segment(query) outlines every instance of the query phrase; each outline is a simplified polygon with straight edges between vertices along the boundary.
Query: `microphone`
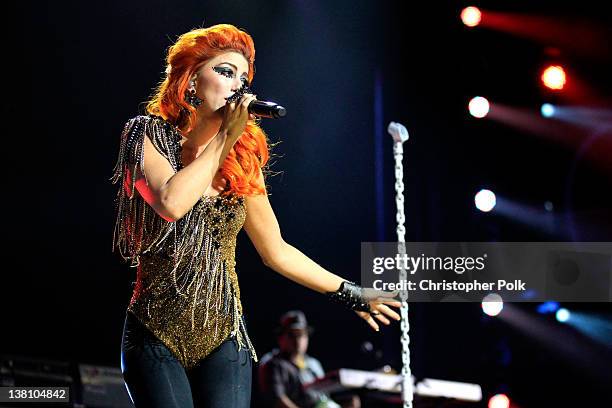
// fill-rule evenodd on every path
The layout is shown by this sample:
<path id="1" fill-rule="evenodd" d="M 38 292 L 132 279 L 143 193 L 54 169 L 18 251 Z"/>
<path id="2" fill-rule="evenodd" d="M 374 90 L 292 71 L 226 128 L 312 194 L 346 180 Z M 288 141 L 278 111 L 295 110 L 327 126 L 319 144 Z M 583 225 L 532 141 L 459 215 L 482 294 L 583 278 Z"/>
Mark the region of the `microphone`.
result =
<path id="1" fill-rule="evenodd" d="M 248 112 L 255 115 L 259 117 L 272 118 L 281 118 L 286 116 L 286 110 L 284 107 L 277 104 L 273 102 L 265 101 L 253 100 L 248 107 Z"/>

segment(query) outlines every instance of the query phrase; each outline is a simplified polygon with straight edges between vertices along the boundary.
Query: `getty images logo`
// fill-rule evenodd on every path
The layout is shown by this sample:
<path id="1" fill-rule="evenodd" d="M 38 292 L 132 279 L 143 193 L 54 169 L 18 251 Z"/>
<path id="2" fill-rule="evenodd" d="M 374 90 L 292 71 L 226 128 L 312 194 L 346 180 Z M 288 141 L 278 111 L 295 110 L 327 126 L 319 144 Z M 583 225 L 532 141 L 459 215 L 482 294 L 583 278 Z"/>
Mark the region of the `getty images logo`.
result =
<path id="1" fill-rule="evenodd" d="M 373 258 L 372 273 L 379 275 L 390 270 L 405 270 L 412 275 L 420 270 L 427 271 L 452 271 L 458 274 L 475 270 L 480 271 L 485 268 L 485 262 L 487 255 L 486 253 L 479 257 L 456 257 L 426 256 L 422 254 L 416 257 L 410 256 L 406 254 L 398 254 L 394 257 L 377 257 Z"/>

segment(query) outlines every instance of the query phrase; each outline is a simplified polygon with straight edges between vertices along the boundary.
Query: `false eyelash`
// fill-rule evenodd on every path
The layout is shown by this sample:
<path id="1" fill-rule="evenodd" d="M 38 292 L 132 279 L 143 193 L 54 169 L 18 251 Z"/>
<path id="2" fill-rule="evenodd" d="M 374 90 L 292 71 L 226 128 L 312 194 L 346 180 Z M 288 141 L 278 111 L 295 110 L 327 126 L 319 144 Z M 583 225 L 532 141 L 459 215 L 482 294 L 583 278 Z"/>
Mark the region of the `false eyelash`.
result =
<path id="1" fill-rule="evenodd" d="M 231 71 L 231 70 L 219 67 L 213 67 L 213 70 L 219 74 L 227 77 L 230 78 L 233 76 L 233 71 Z"/>
<path id="2" fill-rule="evenodd" d="M 213 67 L 213 70 L 219 74 L 225 76 L 229 78 L 233 78 L 234 74 L 231 70 L 225 68 L 219 67 Z M 242 82 L 244 87 L 244 85 L 246 81 L 246 86 L 248 86 L 248 79 L 244 78 L 241 78 L 241 82 Z"/>

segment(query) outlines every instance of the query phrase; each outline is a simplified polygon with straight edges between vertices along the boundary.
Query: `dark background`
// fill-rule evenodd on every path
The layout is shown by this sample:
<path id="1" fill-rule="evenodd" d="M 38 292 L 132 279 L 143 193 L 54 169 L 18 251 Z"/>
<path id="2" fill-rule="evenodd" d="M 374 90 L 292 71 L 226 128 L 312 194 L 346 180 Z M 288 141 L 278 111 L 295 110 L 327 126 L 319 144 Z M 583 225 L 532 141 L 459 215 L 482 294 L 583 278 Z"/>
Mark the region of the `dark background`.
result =
<path id="1" fill-rule="evenodd" d="M 262 122 L 271 142 L 277 142 L 273 170 L 283 173 L 268 179 L 270 198 L 285 239 L 329 270 L 353 280 L 359 280 L 359 250 L 361 241 L 395 241 L 395 211 L 392 142 L 385 129 L 390 120 L 405 124 L 412 138 L 405 145 L 404 165 L 407 241 L 564 241 L 567 237 L 548 234 L 494 213 L 484 214 L 474 209 L 473 195 L 484 186 L 507 198 L 541 208 L 546 200 L 553 202 L 555 216 L 591 214 L 584 223 L 598 228 L 577 227 L 573 237 L 583 241 L 611 241 L 612 174 L 578 157 L 575 149 L 494 122 L 470 118 L 466 108 L 470 97 L 484 94 L 492 100 L 537 111 L 547 97 L 537 82 L 547 45 L 488 29 L 467 30 L 457 17 L 465 2 L 274 1 L 258 2 L 222 1 L 129 2 L 112 0 L 103 2 L 40 2 L 23 4 L 6 39 L 5 64 L 13 73 L 2 81 L 11 96 L 3 101 L 5 115 L 4 152 L 5 225 L 3 237 L 4 277 L 1 289 L 2 330 L 0 353 L 118 366 L 122 323 L 135 275 L 111 250 L 115 188 L 109 181 L 117 154 L 120 130 L 127 119 L 140 113 L 163 72 L 165 51 L 180 34 L 198 26 L 229 22 L 249 32 L 255 39 L 257 72 L 253 86 L 260 98 L 281 102 L 290 112 L 284 120 Z M 522 407 L 561 406 L 608 398 L 609 367 L 603 373 L 498 320 L 483 315 L 479 304 L 412 304 L 410 310 L 412 371 L 415 376 L 479 383 L 486 397 L 503 390 Z M 322 296 L 292 283 L 264 267 L 245 233 L 239 233 L 237 265 L 250 334 L 260 356 L 276 344 L 272 333 L 279 316 L 288 309 L 302 309 L 316 329 L 309 350 L 329 369 L 345 367 L 374 370 L 386 364 L 401 369 L 398 323 L 375 334 L 357 317 L 333 305 Z M 611 27 L 603 5 L 595 1 L 557 2 L 547 1 L 480 2 L 483 8 L 559 17 L 559 21 L 586 21 L 594 26 Z M 560 48 L 564 60 L 606 100 L 612 96 L 610 51 L 591 56 Z M 563 326 L 560 333 L 580 346 L 596 351 L 603 368 L 610 361 L 610 351 Z M 567 307 L 610 317 L 610 304 L 573 304 Z M 536 304 L 513 305 L 542 321 L 554 318 L 535 314 Z M 381 92 L 382 121 L 375 120 L 376 83 Z M 365 353 L 360 346 L 369 340 L 380 353 Z M 376 135 L 382 135 L 383 156 L 375 155 Z"/>

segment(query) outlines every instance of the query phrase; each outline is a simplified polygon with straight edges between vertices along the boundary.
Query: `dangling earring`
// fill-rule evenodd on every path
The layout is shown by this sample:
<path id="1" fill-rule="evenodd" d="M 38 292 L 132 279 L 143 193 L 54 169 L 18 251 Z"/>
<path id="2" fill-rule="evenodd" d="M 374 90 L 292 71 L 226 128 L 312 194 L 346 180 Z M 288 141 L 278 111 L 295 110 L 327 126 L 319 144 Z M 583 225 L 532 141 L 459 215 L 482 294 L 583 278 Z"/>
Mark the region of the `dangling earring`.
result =
<path id="1" fill-rule="evenodd" d="M 190 89 L 186 92 L 185 96 L 185 100 L 192 106 L 197 109 L 201 104 L 204 101 L 196 95 L 195 84 L 195 82 L 191 82 L 191 84 Z"/>

